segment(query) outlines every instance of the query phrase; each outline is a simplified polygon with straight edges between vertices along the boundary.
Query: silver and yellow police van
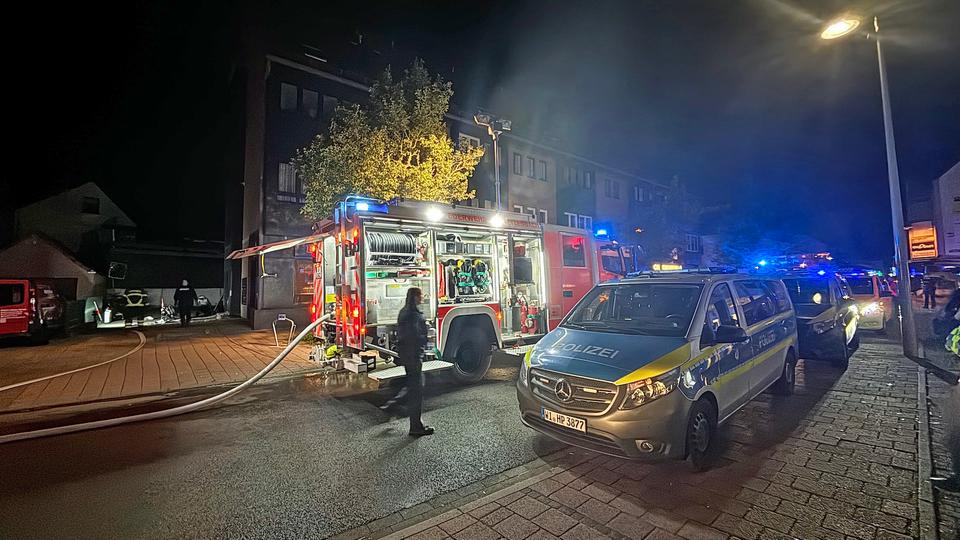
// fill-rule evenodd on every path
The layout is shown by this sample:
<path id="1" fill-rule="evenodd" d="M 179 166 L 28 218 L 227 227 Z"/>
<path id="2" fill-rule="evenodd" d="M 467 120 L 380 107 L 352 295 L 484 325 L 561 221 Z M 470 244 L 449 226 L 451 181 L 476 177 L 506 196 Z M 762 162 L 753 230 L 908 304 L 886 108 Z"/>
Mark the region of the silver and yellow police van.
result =
<path id="1" fill-rule="evenodd" d="M 620 281 L 598 285 L 582 298 L 557 327 L 525 354 L 517 385 L 521 419 L 525 425 L 563 442 L 605 454 L 630 458 L 689 458 L 696 470 L 707 469 L 714 454 L 716 428 L 754 397 L 772 386 L 777 393 L 793 392 L 797 354 L 797 324 L 788 291 L 779 279 L 740 274 L 680 272 L 639 274 Z"/>

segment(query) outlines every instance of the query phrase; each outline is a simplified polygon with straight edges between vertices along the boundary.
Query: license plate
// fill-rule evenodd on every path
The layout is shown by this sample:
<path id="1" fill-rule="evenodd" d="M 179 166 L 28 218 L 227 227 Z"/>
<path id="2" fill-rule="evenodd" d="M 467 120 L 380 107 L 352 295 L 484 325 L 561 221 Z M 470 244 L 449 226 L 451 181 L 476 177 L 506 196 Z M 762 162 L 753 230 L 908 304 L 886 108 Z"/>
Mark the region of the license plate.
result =
<path id="1" fill-rule="evenodd" d="M 542 408 L 541 411 L 541 417 L 547 421 L 567 428 L 576 430 L 585 433 L 586 431 L 586 421 L 583 419 L 569 416 Z"/>

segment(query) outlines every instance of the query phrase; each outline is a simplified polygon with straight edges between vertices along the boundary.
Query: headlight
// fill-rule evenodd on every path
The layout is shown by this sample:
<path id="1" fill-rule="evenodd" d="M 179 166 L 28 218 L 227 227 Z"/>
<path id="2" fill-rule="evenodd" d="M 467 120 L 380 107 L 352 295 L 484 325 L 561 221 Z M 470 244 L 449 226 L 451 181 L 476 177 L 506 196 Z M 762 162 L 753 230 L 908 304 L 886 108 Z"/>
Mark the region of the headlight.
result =
<path id="1" fill-rule="evenodd" d="M 676 388 L 679 377 L 680 369 L 676 368 L 660 376 L 631 383 L 626 386 L 626 397 L 620 407 L 620 409 L 632 409 L 644 405 L 668 394 Z"/>
<path id="2" fill-rule="evenodd" d="M 530 359 L 532 355 L 533 350 L 531 347 L 524 355 L 520 368 L 519 378 L 520 382 L 524 386 L 528 386 L 528 375 L 530 367 Z"/>
<path id="3" fill-rule="evenodd" d="M 873 302 L 868 304 L 860 306 L 860 314 L 867 316 L 875 315 L 881 313 L 883 309 L 881 305 L 877 302 Z"/>
<path id="4" fill-rule="evenodd" d="M 811 325 L 811 328 L 814 334 L 821 334 L 826 332 L 834 328 L 836 324 L 836 320 L 828 320 L 826 321 L 816 322 Z"/>

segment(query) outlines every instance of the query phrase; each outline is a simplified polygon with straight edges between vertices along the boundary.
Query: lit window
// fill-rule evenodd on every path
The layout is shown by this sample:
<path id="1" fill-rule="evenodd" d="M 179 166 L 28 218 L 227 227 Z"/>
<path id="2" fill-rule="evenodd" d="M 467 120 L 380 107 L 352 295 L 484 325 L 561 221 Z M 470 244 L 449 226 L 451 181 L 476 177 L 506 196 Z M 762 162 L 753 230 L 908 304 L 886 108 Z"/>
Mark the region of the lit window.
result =
<path id="1" fill-rule="evenodd" d="M 297 191 L 296 172 L 293 164 L 289 163 L 279 163 L 278 186 L 278 192 L 285 193 L 296 193 Z"/>
<path id="2" fill-rule="evenodd" d="M 286 83 L 281 83 L 280 92 L 280 107 L 281 111 L 286 111 L 288 112 L 297 110 L 298 92 L 298 88 L 294 85 Z"/>

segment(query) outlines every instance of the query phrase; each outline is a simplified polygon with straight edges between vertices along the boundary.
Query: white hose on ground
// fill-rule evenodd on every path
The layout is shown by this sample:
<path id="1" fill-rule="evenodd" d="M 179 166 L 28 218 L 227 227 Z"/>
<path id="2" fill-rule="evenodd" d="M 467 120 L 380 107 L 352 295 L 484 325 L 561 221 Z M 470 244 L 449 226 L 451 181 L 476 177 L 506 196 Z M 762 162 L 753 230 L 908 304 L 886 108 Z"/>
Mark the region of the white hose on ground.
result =
<path id="1" fill-rule="evenodd" d="M 0 436 L 0 444 L 12 442 L 115 426 L 123 424 L 165 418 L 195 411 L 207 406 L 220 402 L 242 391 L 255 383 L 278 365 L 308 333 L 321 323 L 329 318 L 331 314 L 327 314 L 308 325 L 288 344 L 280 354 L 253 377 L 235 387 L 220 394 L 192 403 L 164 410 L 128 416 L 43 429 Z"/>

